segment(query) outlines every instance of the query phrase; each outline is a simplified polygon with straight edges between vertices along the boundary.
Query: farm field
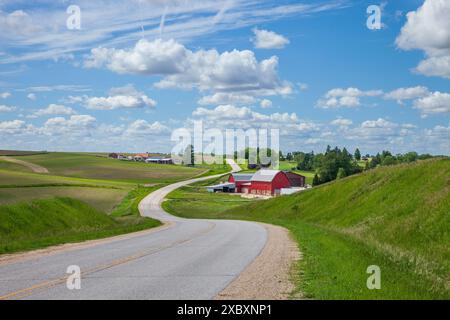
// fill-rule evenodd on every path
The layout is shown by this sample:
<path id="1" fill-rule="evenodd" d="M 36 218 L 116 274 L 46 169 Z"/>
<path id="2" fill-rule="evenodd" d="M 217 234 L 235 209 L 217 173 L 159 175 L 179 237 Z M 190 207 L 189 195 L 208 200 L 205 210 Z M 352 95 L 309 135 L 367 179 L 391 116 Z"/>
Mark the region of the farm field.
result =
<path id="1" fill-rule="evenodd" d="M 204 173 L 208 168 L 194 168 L 171 165 L 149 164 L 139 162 L 125 161 L 121 161 L 100 156 L 80 153 L 48 153 L 43 154 L 19 157 L 21 160 L 33 163 L 41 166 L 47 168 L 52 175 L 64 176 L 80 178 L 111 180 L 134 183 L 167 183 L 181 180 Z"/>
<path id="2" fill-rule="evenodd" d="M 11 150 L 0 150 L 0 156 L 23 156 L 27 155 L 44 154 L 48 152 L 44 151 L 29 151 Z"/>
<path id="3" fill-rule="evenodd" d="M 23 172 L 12 170 L 0 170 L 0 188 L 9 187 L 38 186 L 57 186 L 70 185 L 93 186 L 113 187 L 122 188 L 131 188 L 137 185 L 136 183 L 116 181 L 107 180 L 91 179 L 76 178 L 52 175 L 50 174 L 39 174 L 27 172 Z"/>
<path id="4" fill-rule="evenodd" d="M 198 212 L 191 203 L 168 201 L 165 207 L 171 213 L 185 217 L 235 219 L 259 221 L 280 225 L 289 229 L 296 239 L 304 257 L 293 272 L 297 285 L 296 292 L 302 292 L 307 298 L 322 299 L 450 299 L 449 283 L 450 239 L 449 229 L 450 225 L 450 189 L 450 159 L 433 159 L 410 164 L 382 167 L 324 185 L 298 194 L 233 206 L 219 213 L 206 210 Z M 366 270 L 369 265 L 380 266 L 382 277 L 380 290 L 368 290 L 366 286 L 367 275 Z M 213 198 L 214 206 L 218 206 L 217 202 L 222 200 L 225 205 L 231 196 Z M 182 193 L 168 196 L 182 198 L 189 191 L 185 189 Z"/>

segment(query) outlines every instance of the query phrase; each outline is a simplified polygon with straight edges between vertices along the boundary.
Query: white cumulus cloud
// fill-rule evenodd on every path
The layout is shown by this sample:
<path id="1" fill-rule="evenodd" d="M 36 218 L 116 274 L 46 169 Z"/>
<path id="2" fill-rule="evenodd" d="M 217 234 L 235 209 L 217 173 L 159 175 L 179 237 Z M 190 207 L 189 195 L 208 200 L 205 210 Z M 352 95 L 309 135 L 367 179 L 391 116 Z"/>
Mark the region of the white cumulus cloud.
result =
<path id="1" fill-rule="evenodd" d="M 152 123 L 150 123 L 145 120 L 140 119 L 135 121 L 129 125 L 125 132 L 125 135 L 130 136 L 147 136 L 156 135 L 156 136 L 170 133 L 170 129 L 166 126 L 157 121 Z"/>
<path id="2" fill-rule="evenodd" d="M 152 108 L 156 106 L 157 102 L 149 97 L 145 94 L 137 90 L 131 85 L 117 88 L 112 88 L 109 93 L 109 96 L 103 97 L 97 97 L 83 96 L 79 97 L 69 96 L 69 102 L 74 103 L 82 103 L 87 109 L 100 110 L 114 110 L 119 109 L 140 108 L 147 107 Z"/>
<path id="3" fill-rule="evenodd" d="M 40 133 L 47 135 L 55 136 L 60 135 L 73 135 L 82 136 L 89 135 L 90 131 L 96 128 L 96 120 L 93 116 L 87 115 L 73 115 L 68 118 L 60 117 L 51 118 L 47 120 L 42 128 L 39 128 Z"/>
<path id="4" fill-rule="evenodd" d="M 49 115 L 71 115 L 76 114 L 75 110 L 69 107 L 67 107 L 63 105 L 54 104 L 50 104 L 47 108 L 44 108 L 39 110 L 34 113 L 33 114 L 34 117 L 37 117 Z"/>
<path id="5" fill-rule="evenodd" d="M 436 76 L 450 78 L 450 1 L 446 0 L 425 0 L 421 7 L 407 14 L 407 20 L 396 40 L 397 46 L 402 49 L 407 50 L 419 49 L 424 51 L 427 55 L 426 59 L 420 62 L 416 70 L 421 73 L 428 76 Z"/>
<path id="6" fill-rule="evenodd" d="M 33 101 L 34 101 L 38 98 L 37 97 L 34 93 L 29 93 L 27 96 L 27 98 Z"/>
<path id="7" fill-rule="evenodd" d="M 347 127 L 353 124 L 353 121 L 349 119 L 339 118 L 336 119 L 332 121 L 331 122 L 332 125 L 343 127 Z"/>
<path id="8" fill-rule="evenodd" d="M 450 93 L 442 93 L 437 91 L 427 96 L 416 100 L 415 100 L 414 104 L 414 108 L 419 109 L 423 115 L 437 114 L 444 113 L 450 113 Z"/>
<path id="9" fill-rule="evenodd" d="M 265 109 L 270 108 L 274 105 L 273 104 L 271 100 L 267 99 L 264 99 L 260 101 L 260 104 L 261 108 Z"/>
<path id="10" fill-rule="evenodd" d="M 426 87 L 422 86 L 415 86 L 417 87 L 399 88 L 397 89 L 385 94 L 383 98 L 391 100 L 396 100 L 399 104 L 403 104 L 403 100 L 409 100 L 419 98 L 427 95 L 430 93 L 428 89 Z"/>
<path id="11" fill-rule="evenodd" d="M 3 134 L 15 134 L 15 135 L 27 133 L 32 127 L 21 120 L 13 120 L 9 121 L 6 121 L 0 122 L 0 133 Z"/>
<path id="12" fill-rule="evenodd" d="M 254 44 L 255 48 L 262 49 L 281 49 L 291 42 L 285 37 L 272 31 L 266 30 L 261 30 L 254 27 L 253 32 L 255 36 L 251 39 Z"/>
<path id="13" fill-rule="evenodd" d="M 118 73 L 154 75 L 162 75 L 163 79 L 155 85 L 159 88 L 195 88 L 217 92 L 244 92 L 248 95 L 289 95 L 292 91 L 292 86 L 288 83 L 280 80 L 277 73 L 278 59 L 275 55 L 259 62 L 251 50 L 236 50 L 219 53 L 216 49 L 192 51 L 174 40 L 167 40 L 157 39 L 153 41 L 142 39 L 133 47 L 128 49 L 98 48 L 92 49 L 90 56 L 85 61 L 85 67 L 105 68 Z"/>
<path id="14" fill-rule="evenodd" d="M 228 92 L 219 92 L 212 95 L 202 97 L 198 102 L 198 104 L 203 105 L 223 105 L 227 104 L 242 105 L 248 105 L 256 102 L 256 98 L 250 95 Z"/>
<path id="15" fill-rule="evenodd" d="M 196 120 L 203 120 L 206 126 L 209 126 L 226 129 L 255 129 L 259 128 L 272 129 L 279 129 L 281 134 L 287 135 L 304 134 L 311 134 L 319 129 L 318 125 L 312 122 L 304 121 L 298 118 L 297 114 L 293 113 L 279 113 L 265 114 L 254 111 L 247 107 L 237 107 L 233 105 L 222 105 L 212 109 L 200 107 L 194 110 L 192 114 Z"/>
<path id="16" fill-rule="evenodd" d="M 0 106 L 0 113 L 3 112 L 11 112 L 15 110 L 17 108 L 13 106 L 1 105 Z"/>
<path id="17" fill-rule="evenodd" d="M 317 107 L 327 109 L 332 108 L 349 107 L 347 108 L 357 107 L 361 105 L 360 97 L 373 97 L 382 95 L 384 93 L 380 90 L 373 90 L 363 91 L 357 88 L 350 87 L 346 89 L 340 88 L 336 88 L 328 91 L 322 98 L 317 101 Z"/>

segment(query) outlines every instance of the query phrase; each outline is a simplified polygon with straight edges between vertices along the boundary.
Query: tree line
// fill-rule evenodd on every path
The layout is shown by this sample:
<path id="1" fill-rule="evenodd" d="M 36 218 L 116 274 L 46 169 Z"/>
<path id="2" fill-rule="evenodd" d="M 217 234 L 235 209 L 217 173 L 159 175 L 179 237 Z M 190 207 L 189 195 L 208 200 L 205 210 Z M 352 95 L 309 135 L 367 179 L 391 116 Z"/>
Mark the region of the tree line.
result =
<path id="1" fill-rule="evenodd" d="M 303 152 L 291 152 L 286 154 L 286 156 L 282 156 L 282 160 L 294 161 L 298 165 L 293 169 L 305 171 L 315 171 L 315 175 L 313 181 L 313 185 L 318 185 L 358 173 L 367 170 L 375 168 L 379 166 L 385 166 L 411 162 L 432 158 L 433 156 L 429 154 L 422 154 L 420 155 L 416 152 L 410 152 L 403 154 L 398 154 L 394 155 L 389 151 L 383 151 L 374 155 L 367 154 L 363 157 L 358 147 L 352 154 L 344 147 L 342 150 L 336 146 L 333 150 L 329 145 L 324 153 L 317 153 L 311 152 L 307 153 Z"/>

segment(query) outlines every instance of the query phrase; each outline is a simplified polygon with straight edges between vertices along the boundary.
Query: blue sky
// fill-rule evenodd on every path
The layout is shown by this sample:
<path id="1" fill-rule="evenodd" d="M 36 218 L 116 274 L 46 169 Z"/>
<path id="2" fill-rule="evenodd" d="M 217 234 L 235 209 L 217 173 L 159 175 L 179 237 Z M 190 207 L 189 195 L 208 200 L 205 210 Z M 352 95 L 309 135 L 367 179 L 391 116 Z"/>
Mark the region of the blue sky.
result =
<path id="1" fill-rule="evenodd" d="M 201 120 L 209 128 L 279 128 L 281 150 L 323 151 L 327 144 L 353 149 L 358 146 L 364 154 L 388 149 L 397 152 L 415 151 L 450 155 L 450 2 L 445 0 L 373 1 L 332 0 L 314 1 L 169 0 L 101 1 L 18 1 L 0 0 L 0 149 L 95 151 L 170 151 L 174 144 L 170 139 L 172 130 L 182 127 L 191 128 L 194 120 Z M 368 17 L 366 10 L 369 5 L 379 5 L 382 28 L 370 31 L 366 24 Z M 77 5 L 81 13 L 81 29 L 67 29 L 68 5 Z"/>

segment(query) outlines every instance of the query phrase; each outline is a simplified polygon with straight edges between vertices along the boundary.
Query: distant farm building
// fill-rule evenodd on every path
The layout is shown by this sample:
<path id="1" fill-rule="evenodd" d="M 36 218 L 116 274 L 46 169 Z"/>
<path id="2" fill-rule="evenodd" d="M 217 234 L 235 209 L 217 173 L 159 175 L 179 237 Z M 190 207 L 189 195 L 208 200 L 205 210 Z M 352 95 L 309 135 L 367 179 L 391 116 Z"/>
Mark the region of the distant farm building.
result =
<path id="1" fill-rule="evenodd" d="M 144 161 L 147 163 L 164 164 L 174 164 L 173 160 L 170 158 L 148 158 Z"/>
<path id="2" fill-rule="evenodd" d="M 115 153 L 109 153 L 109 158 L 117 159 L 119 160 L 134 161 L 150 163 L 161 164 L 174 164 L 174 162 L 172 158 L 167 157 L 162 154 L 160 155 L 162 156 L 154 156 L 160 154 L 154 154 L 152 155 L 148 153 L 140 153 L 136 154 L 133 156 L 129 156 L 121 154 Z"/>
<path id="3" fill-rule="evenodd" d="M 207 187 L 208 192 L 233 192 L 245 194 L 265 196 L 274 196 L 294 193 L 303 190 L 305 187 L 305 177 L 291 172 L 287 172 L 276 170 L 262 169 L 253 174 L 239 173 L 235 173 L 231 174 L 227 183 L 225 183 Z"/>
<path id="4" fill-rule="evenodd" d="M 150 157 L 151 156 L 147 153 L 141 153 L 134 155 L 134 160 L 137 161 L 144 161 Z"/>

